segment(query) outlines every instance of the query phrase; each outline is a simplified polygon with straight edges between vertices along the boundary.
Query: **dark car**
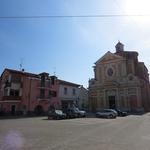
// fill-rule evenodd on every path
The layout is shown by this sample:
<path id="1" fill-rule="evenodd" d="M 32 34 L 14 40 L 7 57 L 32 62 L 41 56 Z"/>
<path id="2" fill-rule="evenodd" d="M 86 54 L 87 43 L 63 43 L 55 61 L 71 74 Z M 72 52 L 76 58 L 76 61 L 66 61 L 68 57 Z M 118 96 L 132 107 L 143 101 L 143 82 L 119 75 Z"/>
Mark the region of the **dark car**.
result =
<path id="1" fill-rule="evenodd" d="M 66 109 L 65 108 L 64 113 L 65 113 L 67 118 L 77 118 L 78 116 L 78 112 L 76 111 L 74 110 L 76 109 L 70 108 Z"/>
<path id="2" fill-rule="evenodd" d="M 48 112 L 48 119 L 65 119 L 66 118 L 66 114 L 61 111 L 63 110 L 52 110 Z"/>
<path id="3" fill-rule="evenodd" d="M 123 111 L 119 109 L 115 109 L 117 112 L 119 117 L 120 116 L 127 116 L 127 112 Z"/>
<path id="4" fill-rule="evenodd" d="M 111 109 L 103 109 L 101 110 L 96 113 L 96 117 L 101 118 L 116 118 L 118 114 L 115 110 Z"/>

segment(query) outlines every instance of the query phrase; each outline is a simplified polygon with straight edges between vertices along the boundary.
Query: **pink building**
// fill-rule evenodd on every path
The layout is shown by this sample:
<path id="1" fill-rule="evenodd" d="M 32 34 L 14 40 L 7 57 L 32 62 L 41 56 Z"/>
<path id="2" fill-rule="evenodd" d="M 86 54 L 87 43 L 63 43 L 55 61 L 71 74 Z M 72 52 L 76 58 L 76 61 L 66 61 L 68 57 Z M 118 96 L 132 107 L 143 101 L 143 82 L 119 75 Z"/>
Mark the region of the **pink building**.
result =
<path id="1" fill-rule="evenodd" d="M 30 113 L 42 114 L 43 112 L 47 112 L 50 107 L 59 108 L 62 106 L 58 97 L 59 84 L 56 76 L 49 76 L 49 74 L 45 72 L 39 74 L 35 74 L 22 71 L 20 71 L 9 69 L 5 69 L 2 74 L 1 76 L 0 85 L 0 111 L 10 114 L 15 114 L 19 113 L 23 114 Z"/>

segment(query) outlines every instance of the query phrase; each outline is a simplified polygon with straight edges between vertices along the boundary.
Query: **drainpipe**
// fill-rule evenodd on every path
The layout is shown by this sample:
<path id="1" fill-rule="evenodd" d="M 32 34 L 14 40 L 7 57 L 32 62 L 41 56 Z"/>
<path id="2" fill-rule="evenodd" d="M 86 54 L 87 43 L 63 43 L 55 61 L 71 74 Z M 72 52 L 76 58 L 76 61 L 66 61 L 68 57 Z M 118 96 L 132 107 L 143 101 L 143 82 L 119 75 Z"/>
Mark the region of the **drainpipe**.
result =
<path id="1" fill-rule="evenodd" d="M 31 84 L 32 78 L 30 78 L 29 90 L 28 103 L 28 112 L 30 115 L 30 107 L 31 95 Z"/>

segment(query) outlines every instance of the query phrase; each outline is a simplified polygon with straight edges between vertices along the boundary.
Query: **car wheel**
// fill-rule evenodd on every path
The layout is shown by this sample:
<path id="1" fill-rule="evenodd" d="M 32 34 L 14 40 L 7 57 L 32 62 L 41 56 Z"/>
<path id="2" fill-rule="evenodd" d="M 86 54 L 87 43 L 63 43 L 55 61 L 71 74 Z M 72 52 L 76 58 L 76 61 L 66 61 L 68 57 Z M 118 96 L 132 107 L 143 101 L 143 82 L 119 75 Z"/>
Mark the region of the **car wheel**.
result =
<path id="1" fill-rule="evenodd" d="M 114 118 L 112 114 L 110 114 L 108 118 Z"/>
<path id="2" fill-rule="evenodd" d="M 48 118 L 49 120 L 54 119 L 50 116 L 48 116 Z"/>

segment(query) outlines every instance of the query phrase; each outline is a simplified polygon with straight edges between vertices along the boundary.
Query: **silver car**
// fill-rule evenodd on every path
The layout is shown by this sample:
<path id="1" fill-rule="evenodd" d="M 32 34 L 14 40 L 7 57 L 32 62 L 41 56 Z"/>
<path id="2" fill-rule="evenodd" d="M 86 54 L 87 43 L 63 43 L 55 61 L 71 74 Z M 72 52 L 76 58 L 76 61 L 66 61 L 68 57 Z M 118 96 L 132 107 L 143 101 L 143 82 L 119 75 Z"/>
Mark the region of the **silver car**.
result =
<path id="1" fill-rule="evenodd" d="M 115 110 L 111 109 L 103 109 L 101 110 L 96 113 L 96 117 L 101 118 L 116 118 L 118 114 Z"/>
<path id="2" fill-rule="evenodd" d="M 78 109 L 80 108 L 75 107 L 74 110 L 78 115 L 78 117 L 86 117 L 86 111 L 80 110 Z"/>

